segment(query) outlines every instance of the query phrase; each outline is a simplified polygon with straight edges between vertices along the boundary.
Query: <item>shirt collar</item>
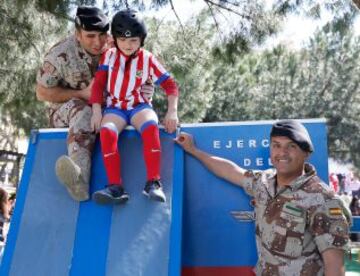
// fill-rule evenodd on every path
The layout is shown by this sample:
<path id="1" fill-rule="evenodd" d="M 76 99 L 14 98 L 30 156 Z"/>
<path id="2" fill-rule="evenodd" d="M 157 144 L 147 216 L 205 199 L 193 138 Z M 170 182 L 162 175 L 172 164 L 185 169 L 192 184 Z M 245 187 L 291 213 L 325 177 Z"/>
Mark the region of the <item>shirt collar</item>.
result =
<path id="1" fill-rule="evenodd" d="M 305 174 L 304 174 L 300 176 L 292 182 L 289 186 L 293 192 L 294 191 L 297 190 L 305 183 L 311 178 L 316 175 L 316 171 L 313 165 L 309 164 L 310 163 L 305 163 L 305 167 L 304 168 Z"/>
<path id="2" fill-rule="evenodd" d="M 141 48 L 139 49 L 133 54 L 129 56 L 130 55 L 127 55 L 121 51 L 121 50 L 117 48 L 118 53 L 124 57 L 127 62 L 128 60 L 136 58 L 139 54 L 141 50 Z"/>
<path id="3" fill-rule="evenodd" d="M 290 190 L 295 191 L 297 190 L 305 183 L 311 178 L 316 175 L 316 171 L 314 167 L 314 166 L 309 163 L 305 163 L 304 169 L 305 173 L 294 180 L 288 186 L 280 188 L 281 187 L 277 187 L 277 192 L 278 194 L 280 190 L 287 189 L 292 189 Z M 266 186 L 268 191 L 275 196 L 276 175 L 276 170 L 272 168 L 271 172 L 273 173 L 268 174 L 264 182 Z"/>

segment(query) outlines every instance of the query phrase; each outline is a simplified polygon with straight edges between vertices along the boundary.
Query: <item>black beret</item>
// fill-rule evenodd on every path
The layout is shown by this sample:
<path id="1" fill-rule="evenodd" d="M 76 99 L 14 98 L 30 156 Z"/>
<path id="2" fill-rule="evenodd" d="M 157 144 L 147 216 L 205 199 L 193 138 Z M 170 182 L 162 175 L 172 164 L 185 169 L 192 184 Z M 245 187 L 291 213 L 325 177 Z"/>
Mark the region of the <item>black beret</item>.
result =
<path id="1" fill-rule="evenodd" d="M 105 14 L 104 15 L 103 11 L 95 7 L 83 6 L 79 6 L 76 13 L 75 23 L 77 27 L 79 27 L 85 30 L 86 31 L 92 31 L 107 32 L 109 29 L 109 21 Z"/>
<path id="2" fill-rule="evenodd" d="M 287 137 L 293 141 L 303 150 L 307 152 L 313 152 L 313 145 L 308 132 L 304 126 L 299 122 L 295 120 L 282 120 L 273 124 L 270 135 L 270 137 L 280 136 L 284 136 Z"/>

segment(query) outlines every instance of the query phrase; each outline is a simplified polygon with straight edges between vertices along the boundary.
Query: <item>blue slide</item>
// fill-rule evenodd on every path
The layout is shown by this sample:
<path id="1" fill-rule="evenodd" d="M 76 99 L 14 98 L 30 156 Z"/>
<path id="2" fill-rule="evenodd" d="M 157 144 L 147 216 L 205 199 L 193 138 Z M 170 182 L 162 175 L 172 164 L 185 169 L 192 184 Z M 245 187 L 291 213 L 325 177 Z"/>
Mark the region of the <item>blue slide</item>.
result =
<path id="1" fill-rule="evenodd" d="M 181 276 L 254 276 L 253 268 L 257 260 L 254 227 L 254 215 L 250 197 L 239 187 L 232 185 L 210 173 L 199 161 L 182 151 L 173 141 L 174 136 L 161 132 L 162 156 L 162 179 L 168 202 L 164 204 L 150 201 L 142 195 L 145 179 L 145 169 L 142 153 L 142 143 L 139 135 L 132 129 L 128 129 L 120 136 L 119 145 L 122 158 L 122 173 L 126 189 L 130 195 L 130 201 L 124 206 L 100 206 L 91 201 L 80 203 L 74 202 L 56 178 L 54 168 L 55 160 L 66 151 L 66 130 L 41 130 L 32 134 L 16 205 L 0 270 L 0 276 Z M 206 152 L 232 160 L 245 169 L 262 170 L 271 167 L 269 156 L 269 134 L 273 121 L 254 121 L 225 123 L 183 124 L 181 130 L 192 134 L 198 147 Z M 309 161 L 317 168 L 319 178 L 328 183 L 328 163 L 326 121 L 322 119 L 301 120 L 310 133 L 315 149 Z M 91 192 L 102 188 L 107 183 L 99 145 L 96 145 L 93 160 Z M 355 217 L 352 231 L 360 233 L 360 219 Z"/>
<path id="2" fill-rule="evenodd" d="M 8 240 L 1 266 L 0 275 L 23 276 L 29 275 L 40 276 L 52 276 L 81 275 L 92 276 L 177 275 L 181 273 L 181 229 L 183 162 L 183 151 L 172 141 L 174 137 L 161 131 L 162 157 L 162 180 L 167 198 L 166 204 L 151 201 L 141 193 L 146 180 L 146 175 L 142 152 L 142 143 L 139 135 L 132 129 L 124 131 L 119 140 L 119 145 L 122 156 L 122 175 L 126 189 L 130 195 L 130 201 L 123 206 L 100 206 L 91 201 L 77 203 L 71 199 L 64 188 L 57 180 L 54 169 L 55 160 L 61 155 L 66 153 L 66 130 L 42 130 L 32 133 L 28 152 Z M 94 152 L 92 172 L 91 192 L 103 188 L 107 182 L 98 143 Z"/>

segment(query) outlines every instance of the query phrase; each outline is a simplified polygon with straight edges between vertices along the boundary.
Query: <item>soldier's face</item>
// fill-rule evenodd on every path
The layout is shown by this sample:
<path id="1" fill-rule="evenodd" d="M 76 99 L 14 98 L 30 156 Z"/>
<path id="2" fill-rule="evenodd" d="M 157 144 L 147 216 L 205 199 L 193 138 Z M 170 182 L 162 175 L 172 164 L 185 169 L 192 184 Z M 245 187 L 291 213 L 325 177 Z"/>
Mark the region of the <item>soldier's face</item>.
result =
<path id="1" fill-rule="evenodd" d="M 270 156 L 271 154 L 271 161 L 273 165 L 277 170 L 277 174 L 286 176 L 290 177 L 292 176 L 297 177 L 303 173 L 304 164 L 309 155 L 309 154 L 301 149 L 297 144 L 287 137 L 283 136 L 276 137 L 272 137 L 270 145 L 271 149 Z"/>
<path id="2" fill-rule="evenodd" d="M 86 31 L 81 29 L 76 31 L 76 37 L 80 44 L 89 54 L 94 55 L 99 55 L 103 52 L 107 42 L 108 34 L 106 33 L 94 31 Z"/>
<path id="3" fill-rule="evenodd" d="M 124 54 L 129 56 L 133 54 L 140 48 L 141 42 L 140 37 L 132 37 L 128 38 L 122 37 L 117 37 L 116 40 L 117 44 L 119 48 Z"/>

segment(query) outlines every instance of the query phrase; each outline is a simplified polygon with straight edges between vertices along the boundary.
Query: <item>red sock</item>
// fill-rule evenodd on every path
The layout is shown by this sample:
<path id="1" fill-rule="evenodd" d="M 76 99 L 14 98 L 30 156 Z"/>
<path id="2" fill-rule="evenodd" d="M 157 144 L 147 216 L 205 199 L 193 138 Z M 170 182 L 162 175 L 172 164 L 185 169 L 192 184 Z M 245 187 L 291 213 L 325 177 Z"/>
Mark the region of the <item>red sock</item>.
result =
<path id="1" fill-rule="evenodd" d="M 160 179 L 160 171 L 161 153 L 161 149 L 158 125 L 150 124 L 143 130 L 141 134 L 143 142 L 143 151 L 144 157 L 147 173 L 147 180 L 156 180 Z"/>
<path id="2" fill-rule="evenodd" d="M 121 185 L 120 168 L 121 163 L 120 156 L 118 149 L 118 133 L 103 126 L 100 131 L 100 137 L 102 154 L 104 162 L 106 172 L 108 179 L 109 184 Z"/>

